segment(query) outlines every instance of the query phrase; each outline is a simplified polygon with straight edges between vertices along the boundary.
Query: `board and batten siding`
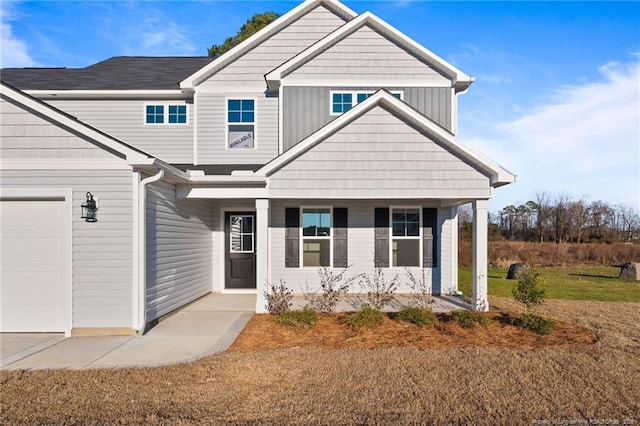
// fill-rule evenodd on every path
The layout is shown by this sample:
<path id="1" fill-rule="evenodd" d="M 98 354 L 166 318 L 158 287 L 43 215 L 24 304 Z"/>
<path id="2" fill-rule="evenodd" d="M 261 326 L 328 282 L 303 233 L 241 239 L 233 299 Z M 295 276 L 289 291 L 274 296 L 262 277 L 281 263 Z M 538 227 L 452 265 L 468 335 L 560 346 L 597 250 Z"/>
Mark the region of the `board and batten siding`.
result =
<path id="1" fill-rule="evenodd" d="M 4 99 L 0 99 L 0 159 L 69 159 L 78 160 L 97 159 L 101 160 L 108 159 L 117 159 L 116 156 L 26 110 Z"/>
<path id="2" fill-rule="evenodd" d="M 212 288 L 212 209 L 211 200 L 183 199 L 176 199 L 176 189 L 174 185 L 165 181 L 161 181 L 148 185 L 147 190 L 146 212 L 147 276 L 146 305 L 147 309 L 147 321 L 151 321 L 211 292 Z"/>
<path id="3" fill-rule="evenodd" d="M 251 86 L 264 89 L 264 75 L 324 37 L 345 23 L 346 21 L 323 6 L 319 6 L 308 13 L 224 68 L 219 71 L 199 86 L 203 88 L 212 88 L 216 90 L 224 89 L 230 86 L 244 87 Z"/>
<path id="4" fill-rule="evenodd" d="M 46 100 L 47 103 L 108 134 L 151 155 L 170 163 L 193 163 L 193 118 L 194 110 L 192 101 L 178 100 L 103 100 Z M 145 107 L 147 105 L 187 105 L 187 124 L 145 124 Z"/>
<path id="5" fill-rule="evenodd" d="M 446 84 L 450 86 L 450 80 L 428 65 L 389 39 L 365 25 L 308 61 L 302 64 L 285 77 L 288 85 L 293 85 L 297 82 L 316 82 L 320 84 L 327 81 L 358 85 L 365 81 L 377 81 L 382 80 L 390 84 L 405 85 L 409 82 L 414 81 L 423 84 L 430 83 L 439 85 Z"/>
<path id="6" fill-rule="evenodd" d="M 197 94 L 198 134 L 198 153 L 197 158 L 199 164 L 264 164 L 276 157 L 278 153 L 278 98 L 274 96 L 266 96 L 263 92 L 218 94 L 206 92 Z M 226 104 L 228 98 L 245 99 L 256 99 L 256 105 L 255 147 L 251 149 L 227 149 L 227 143 Z"/>
<path id="7" fill-rule="evenodd" d="M 326 87 L 284 86 L 283 91 L 283 146 L 285 151 L 339 116 L 331 114 L 331 91 L 352 91 L 374 92 L 381 87 Z M 451 113 L 451 93 L 452 89 L 444 87 L 385 87 L 391 91 L 402 91 L 404 101 L 447 130 L 451 131 L 452 120 Z"/>
<path id="8" fill-rule="evenodd" d="M 392 193 L 395 197 L 403 197 L 433 199 L 448 198 L 489 198 L 491 194 L 490 179 L 469 164 L 381 107 L 376 107 L 308 150 L 269 177 L 269 194 L 275 198 L 386 198 Z"/>
<path id="9" fill-rule="evenodd" d="M 371 276 L 375 268 L 374 262 L 375 240 L 375 208 L 429 206 L 434 202 L 427 200 L 325 200 L 314 202 L 307 200 L 294 199 L 290 200 L 272 200 L 270 208 L 270 270 L 271 282 L 277 283 L 282 278 L 295 293 L 308 293 L 320 291 L 318 267 L 285 268 L 285 208 L 290 207 L 300 207 L 327 206 L 347 208 L 348 222 L 347 240 L 348 254 L 348 276 L 365 273 Z M 436 231 L 440 242 L 436 250 L 438 265 L 434 268 L 426 268 L 427 276 L 431 278 L 433 292 L 439 294 L 448 294 L 457 289 L 457 283 L 452 282 L 452 258 L 451 254 L 452 240 L 451 208 L 438 208 Z M 398 293 L 411 293 L 404 267 L 382 268 L 386 278 L 390 281 L 397 273 L 401 283 Z M 421 267 L 408 268 L 417 279 L 422 277 Z M 350 292 L 357 293 L 361 290 L 356 282 Z M 343 268 L 334 268 L 335 273 L 339 273 Z"/>
<path id="10" fill-rule="evenodd" d="M 71 188 L 73 196 L 72 241 L 73 304 L 73 328 L 123 327 L 132 328 L 132 256 L 133 226 L 132 179 L 130 170 L 0 170 L 0 179 L 3 188 Z M 86 201 L 86 192 L 91 192 L 98 203 L 97 223 L 88 223 L 81 219 L 81 204 Z"/>

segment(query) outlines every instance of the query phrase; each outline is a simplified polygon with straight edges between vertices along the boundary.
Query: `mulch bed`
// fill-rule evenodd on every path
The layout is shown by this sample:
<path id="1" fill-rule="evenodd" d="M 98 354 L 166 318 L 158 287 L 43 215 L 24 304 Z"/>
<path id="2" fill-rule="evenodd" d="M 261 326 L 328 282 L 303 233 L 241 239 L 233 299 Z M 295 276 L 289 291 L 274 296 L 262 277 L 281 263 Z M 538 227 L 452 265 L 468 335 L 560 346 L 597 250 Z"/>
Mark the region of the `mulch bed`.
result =
<path id="1" fill-rule="evenodd" d="M 438 320 L 434 326 L 422 328 L 414 324 L 393 320 L 386 316 L 382 325 L 372 328 L 355 329 L 342 321 L 346 313 L 319 314 L 317 323 L 311 326 L 290 327 L 276 323 L 269 314 L 255 314 L 245 328 L 229 349 L 231 351 L 245 351 L 296 348 L 354 348 L 399 347 L 430 348 L 493 347 L 528 349 L 580 344 L 585 345 L 595 343 L 596 337 L 592 331 L 577 325 L 556 321 L 553 331 L 547 335 L 539 335 L 511 324 L 512 315 L 502 312 L 492 311 L 486 314 L 492 321 L 486 326 L 478 325 L 473 328 L 465 328 L 451 320 L 451 314 L 436 314 Z"/>

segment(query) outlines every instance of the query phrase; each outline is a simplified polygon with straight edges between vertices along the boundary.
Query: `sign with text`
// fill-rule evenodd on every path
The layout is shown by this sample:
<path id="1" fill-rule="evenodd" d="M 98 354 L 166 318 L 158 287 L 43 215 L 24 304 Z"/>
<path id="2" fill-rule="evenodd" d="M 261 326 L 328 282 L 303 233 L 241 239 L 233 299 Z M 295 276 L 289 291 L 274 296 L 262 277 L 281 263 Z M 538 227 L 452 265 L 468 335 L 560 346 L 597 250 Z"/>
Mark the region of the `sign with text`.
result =
<path id="1" fill-rule="evenodd" d="M 229 148 L 231 149 L 254 148 L 254 126 L 229 126 Z"/>

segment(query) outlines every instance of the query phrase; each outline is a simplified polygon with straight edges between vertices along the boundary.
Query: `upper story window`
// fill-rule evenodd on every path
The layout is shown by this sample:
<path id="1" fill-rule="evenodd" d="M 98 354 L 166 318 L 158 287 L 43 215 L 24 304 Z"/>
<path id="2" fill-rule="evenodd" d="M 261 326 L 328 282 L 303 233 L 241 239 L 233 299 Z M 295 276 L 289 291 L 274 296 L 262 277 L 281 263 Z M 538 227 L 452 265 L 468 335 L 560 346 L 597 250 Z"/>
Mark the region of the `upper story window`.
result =
<path id="1" fill-rule="evenodd" d="M 374 91 L 331 91 L 331 103 L 330 107 L 331 115 L 339 115 L 346 112 L 358 103 L 362 102 L 374 93 Z M 403 91 L 391 91 L 392 95 L 399 99 L 403 99 Z"/>
<path id="2" fill-rule="evenodd" d="M 256 103 L 255 99 L 227 99 L 227 149 L 250 149 L 255 148 L 255 130 L 256 124 L 255 120 L 256 114 Z"/>
<path id="3" fill-rule="evenodd" d="M 145 106 L 145 124 L 187 124 L 187 105 L 182 104 L 178 105 L 172 104 L 150 104 Z"/>

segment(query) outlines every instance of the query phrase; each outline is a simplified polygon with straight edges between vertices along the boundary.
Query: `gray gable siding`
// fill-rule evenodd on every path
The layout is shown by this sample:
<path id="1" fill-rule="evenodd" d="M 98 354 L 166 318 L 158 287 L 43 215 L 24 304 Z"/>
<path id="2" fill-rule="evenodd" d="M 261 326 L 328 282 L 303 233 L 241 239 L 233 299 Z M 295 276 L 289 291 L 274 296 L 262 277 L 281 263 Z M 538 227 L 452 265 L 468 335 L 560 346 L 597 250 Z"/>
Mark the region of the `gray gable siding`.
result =
<path id="1" fill-rule="evenodd" d="M 132 308 L 132 258 L 133 224 L 132 181 L 130 170 L 0 170 L 0 179 L 2 187 L 23 188 L 71 188 L 73 196 L 72 242 L 73 300 L 73 328 L 94 327 L 118 327 L 131 328 Z M 91 191 L 98 201 L 98 222 L 88 223 L 81 219 L 80 205 L 85 201 L 87 191 Z"/>
<path id="2" fill-rule="evenodd" d="M 193 104 L 182 100 L 155 100 L 151 101 L 135 100 L 48 100 L 47 103 L 76 117 L 80 120 L 129 144 L 165 161 L 172 163 L 193 163 Z M 145 104 L 187 104 L 188 124 L 172 125 L 148 125 L 144 123 L 145 117 Z"/>
<path id="3" fill-rule="evenodd" d="M 248 85 L 257 86 L 264 90 L 264 75 L 337 28 L 344 24 L 344 20 L 323 6 L 319 6 L 298 20 L 253 49 L 212 76 L 198 87 L 219 87 L 219 83 L 226 82 L 240 87 Z"/>
<path id="4" fill-rule="evenodd" d="M 269 177 L 270 194 L 274 197 L 335 198 L 386 198 L 391 193 L 398 197 L 439 198 L 477 198 L 490 197 L 491 193 L 489 178 L 432 140 L 381 107 L 376 107 L 307 151 Z"/>
<path id="5" fill-rule="evenodd" d="M 337 117 L 330 115 L 330 92 L 343 90 L 348 91 L 376 91 L 380 87 L 291 87 L 285 86 L 283 90 L 283 146 L 285 151 L 316 131 Z M 447 130 L 451 131 L 451 93 L 452 89 L 443 87 L 438 88 L 422 87 L 389 87 L 388 91 L 401 90 L 404 94 L 404 101 Z"/>
<path id="6" fill-rule="evenodd" d="M 409 80 L 424 83 L 450 84 L 450 80 L 388 39 L 367 26 L 364 26 L 299 67 L 284 78 L 290 86 L 300 81 L 309 82 L 338 81 L 346 83 L 362 84 L 362 81 L 382 79 L 390 84 L 406 84 Z"/>
<path id="7" fill-rule="evenodd" d="M 0 99 L 0 158 L 5 159 L 110 159 L 118 160 L 118 157 L 87 141 L 4 99 Z"/>

